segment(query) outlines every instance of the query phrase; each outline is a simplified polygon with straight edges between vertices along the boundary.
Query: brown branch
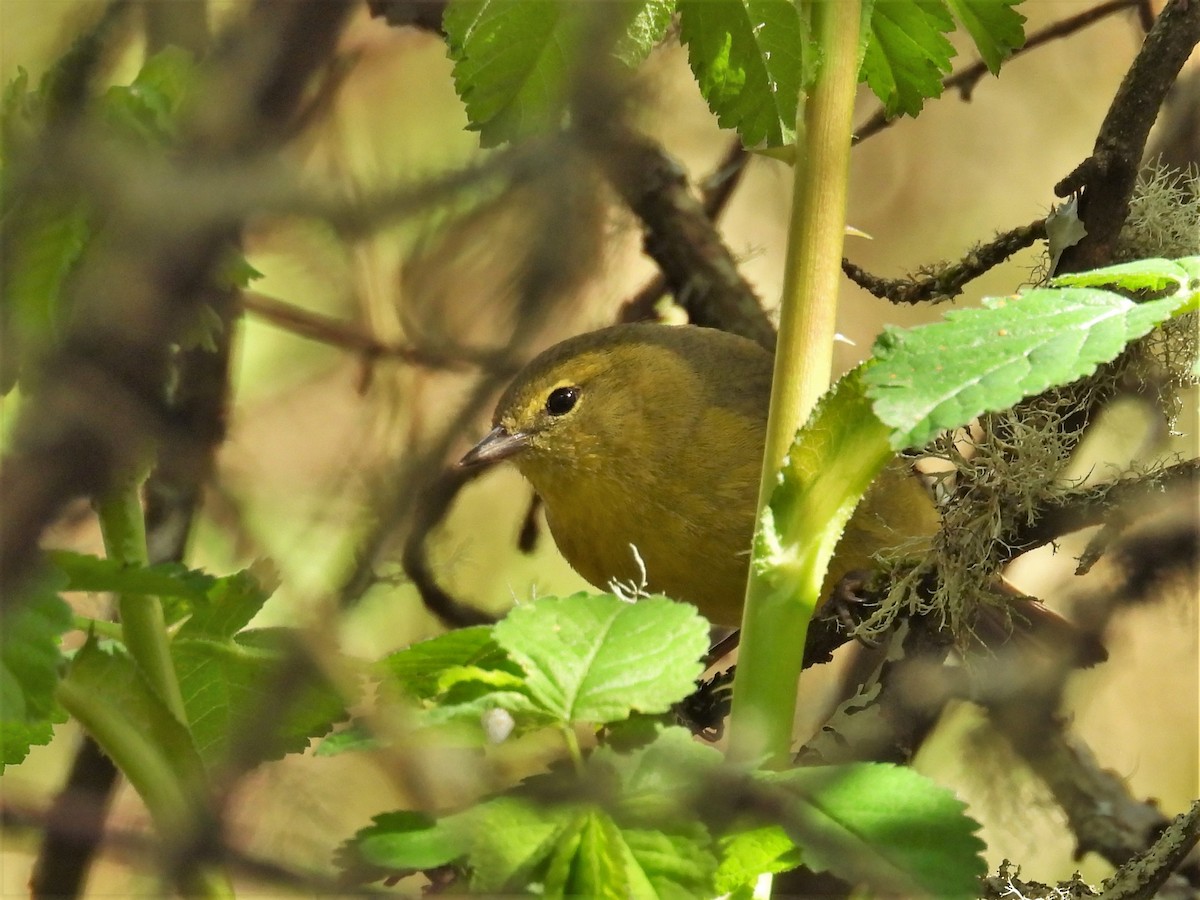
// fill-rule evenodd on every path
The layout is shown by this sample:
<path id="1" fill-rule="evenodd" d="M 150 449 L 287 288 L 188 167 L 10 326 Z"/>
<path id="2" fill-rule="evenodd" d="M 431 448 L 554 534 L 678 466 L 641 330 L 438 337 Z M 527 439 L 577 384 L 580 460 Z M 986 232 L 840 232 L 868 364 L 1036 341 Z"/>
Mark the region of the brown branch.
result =
<path id="1" fill-rule="evenodd" d="M 710 220 L 717 221 L 740 181 L 751 158 L 739 139 L 735 139 L 714 171 L 700 183 L 701 203 L 705 214 Z M 646 321 L 654 318 L 654 305 L 670 291 L 666 277 L 661 273 L 650 278 L 642 288 L 621 304 L 617 321 L 624 322 Z"/>
<path id="2" fill-rule="evenodd" d="M 1152 900 L 1200 840 L 1200 799 L 1193 802 L 1189 810 L 1178 815 L 1147 850 L 1130 860 L 1104 882 L 1100 900 Z"/>
<path id="3" fill-rule="evenodd" d="M 1144 6 L 1143 0 L 1110 0 L 1091 9 L 1052 24 L 1029 36 L 1022 46 L 1015 49 L 1005 62 L 1010 62 L 1015 58 L 1053 40 L 1068 36 L 1124 9 Z M 942 82 L 943 90 L 957 89 L 963 101 L 970 101 L 975 86 L 989 71 L 986 63 L 981 60 L 946 77 Z M 899 121 L 899 117 L 890 117 L 881 108 L 855 130 L 853 141 L 856 144 L 884 130 Z"/>
<path id="4" fill-rule="evenodd" d="M 1200 38 L 1200 4 L 1192 0 L 1169 0 L 1149 33 L 1120 86 L 1097 135 L 1092 154 L 1054 188 L 1059 197 L 1080 193 L 1079 216 L 1088 233 L 1080 242 L 1065 250 L 1059 263 L 1058 272 L 1083 271 L 1112 262 L 1115 244 L 1128 215 L 1129 203 L 1145 151 L 1148 136 L 1169 89 Z"/>
<path id="5" fill-rule="evenodd" d="M 692 323 L 738 333 L 773 351 L 776 338 L 775 331 L 749 283 L 742 277 L 735 260 L 700 203 L 690 191 L 684 171 L 660 146 L 644 136 L 612 127 L 611 123 L 587 120 L 579 124 L 594 156 L 621 197 L 643 223 L 645 249 L 661 269 L 678 303 L 687 310 Z"/>
<path id="6" fill-rule="evenodd" d="M 473 364 L 491 368 L 497 361 L 497 355 L 489 352 L 476 352 L 459 348 L 447 351 L 421 347 L 406 343 L 389 343 L 352 324 L 338 318 L 298 307 L 275 298 L 253 292 L 242 294 L 241 302 L 244 309 L 265 321 L 296 335 L 357 354 L 367 366 L 381 359 L 397 359 L 407 364 L 425 368 L 461 371 Z"/>
<path id="7" fill-rule="evenodd" d="M 1200 460 L 1188 460 L 1145 474 L 1123 478 L 1113 483 L 1064 492 L 1042 507 L 1004 542 L 1009 555 L 1005 561 L 1079 530 L 1097 525 L 1115 524 L 1118 529 L 1132 521 L 1120 512 L 1124 509 L 1144 505 L 1161 497 L 1164 491 L 1174 489 L 1195 490 L 1200 484 Z M 1114 516 L 1120 521 L 1114 524 Z"/>
<path id="8" fill-rule="evenodd" d="M 847 259 L 842 259 L 843 272 L 859 286 L 876 296 L 894 303 L 912 304 L 929 301 L 940 302 L 957 297 L 968 282 L 981 276 L 1019 251 L 1046 237 L 1045 220 L 1039 219 L 1025 226 L 1020 226 L 998 236 L 989 243 L 974 248 L 960 261 L 939 267 L 931 266 L 922 268 L 918 276 L 901 279 L 884 279 L 870 274 Z"/>

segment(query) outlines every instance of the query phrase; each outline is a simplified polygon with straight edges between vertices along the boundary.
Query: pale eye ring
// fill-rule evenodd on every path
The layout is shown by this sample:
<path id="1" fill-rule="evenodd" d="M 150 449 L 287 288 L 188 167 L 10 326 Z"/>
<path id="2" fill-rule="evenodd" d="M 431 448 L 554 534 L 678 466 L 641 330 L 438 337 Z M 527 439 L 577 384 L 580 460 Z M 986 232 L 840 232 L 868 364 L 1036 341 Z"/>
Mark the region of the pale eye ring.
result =
<path id="1" fill-rule="evenodd" d="M 546 411 L 552 416 L 561 416 L 571 411 L 577 403 L 579 396 L 579 388 L 572 386 L 556 388 L 550 392 L 545 404 Z"/>

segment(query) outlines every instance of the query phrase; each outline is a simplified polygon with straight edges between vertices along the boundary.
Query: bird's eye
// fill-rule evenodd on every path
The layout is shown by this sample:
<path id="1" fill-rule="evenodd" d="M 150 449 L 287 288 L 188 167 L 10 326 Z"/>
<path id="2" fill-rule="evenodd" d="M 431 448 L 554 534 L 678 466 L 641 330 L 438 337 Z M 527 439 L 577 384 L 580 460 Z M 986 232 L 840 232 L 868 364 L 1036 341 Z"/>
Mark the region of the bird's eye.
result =
<path id="1" fill-rule="evenodd" d="M 549 395 L 545 404 L 546 411 L 552 416 L 561 416 L 569 412 L 576 405 L 579 395 L 579 388 L 571 386 L 572 387 L 560 387 L 553 390 Z"/>

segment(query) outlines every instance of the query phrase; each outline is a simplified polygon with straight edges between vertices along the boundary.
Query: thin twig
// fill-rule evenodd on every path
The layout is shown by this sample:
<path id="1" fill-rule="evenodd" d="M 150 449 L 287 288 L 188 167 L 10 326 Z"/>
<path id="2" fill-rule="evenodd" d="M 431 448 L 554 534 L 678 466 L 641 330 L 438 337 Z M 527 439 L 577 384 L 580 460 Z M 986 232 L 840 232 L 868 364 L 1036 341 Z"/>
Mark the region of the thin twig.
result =
<path id="1" fill-rule="evenodd" d="M 885 279 L 870 274 L 847 259 L 843 259 L 842 266 L 844 272 L 854 282 L 877 297 L 896 303 L 914 304 L 927 301 L 940 302 L 952 299 L 960 294 L 965 285 L 1046 236 L 1044 219 L 1038 219 L 1028 225 L 1015 228 L 998 236 L 987 244 L 978 246 L 956 263 L 939 266 L 923 267 L 917 276 L 901 279 Z"/>

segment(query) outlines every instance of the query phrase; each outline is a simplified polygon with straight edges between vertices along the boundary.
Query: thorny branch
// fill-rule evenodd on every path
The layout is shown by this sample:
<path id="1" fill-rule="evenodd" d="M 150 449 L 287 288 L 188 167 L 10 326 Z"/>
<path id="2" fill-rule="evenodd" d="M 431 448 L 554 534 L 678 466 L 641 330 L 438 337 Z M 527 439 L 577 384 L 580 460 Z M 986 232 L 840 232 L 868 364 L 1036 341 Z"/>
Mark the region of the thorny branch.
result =
<path id="1" fill-rule="evenodd" d="M 844 273 L 854 282 L 875 296 L 896 303 L 944 302 L 958 296 L 966 284 L 1003 262 L 1019 251 L 1046 237 L 1045 219 L 1038 219 L 1028 225 L 1015 228 L 1002 234 L 987 244 L 978 246 L 956 263 L 937 266 L 922 267 L 918 275 L 902 279 L 884 279 L 870 274 L 847 259 L 843 259 L 842 266 Z"/>

